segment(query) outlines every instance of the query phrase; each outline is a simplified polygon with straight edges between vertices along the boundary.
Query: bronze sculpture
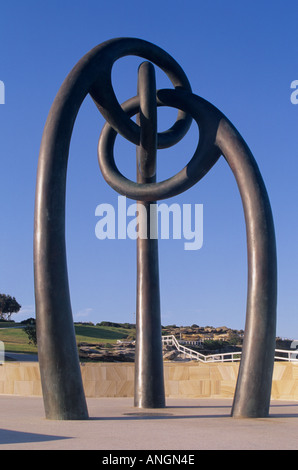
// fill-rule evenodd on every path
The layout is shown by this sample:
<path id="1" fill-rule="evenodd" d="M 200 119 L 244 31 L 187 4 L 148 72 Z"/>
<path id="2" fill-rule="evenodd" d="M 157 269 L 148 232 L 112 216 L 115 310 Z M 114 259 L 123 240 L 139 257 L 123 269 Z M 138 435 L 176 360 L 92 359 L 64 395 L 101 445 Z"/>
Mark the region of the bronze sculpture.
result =
<path id="1" fill-rule="evenodd" d="M 39 157 L 36 193 L 34 251 L 35 288 L 39 358 L 46 417 L 54 419 L 88 419 L 88 414 L 81 377 L 73 325 L 67 274 L 65 238 L 65 199 L 67 164 L 70 140 L 76 116 L 85 97 L 89 93 L 107 122 L 102 131 L 99 143 L 99 163 L 104 178 L 118 192 L 145 205 L 179 194 L 195 184 L 206 175 L 222 154 L 226 160 L 236 179 L 242 200 L 246 223 L 248 258 L 248 283 L 246 325 L 242 356 L 232 410 L 232 417 L 259 417 L 268 416 L 274 359 L 276 316 L 276 300 L 277 284 L 275 235 L 270 203 L 259 169 L 248 147 L 235 128 L 219 110 L 202 98 L 192 93 L 187 77 L 175 60 L 160 48 L 146 41 L 133 38 L 118 38 L 106 42 L 94 48 L 78 62 L 63 83 L 52 105 L 44 130 Z M 135 398 L 135 405 L 142 407 L 165 407 L 161 345 L 157 241 L 149 239 L 138 243 L 138 295 Z M 167 180 L 156 182 L 155 168 L 156 150 L 169 147 L 183 138 L 193 118 L 198 123 L 200 138 L 196 151 L 185 168 Z M 137 55 L 148 60 L 140 67 L 138 95 L 120 106 L 111 85 L 111 70 L 115 61 L 126 55 Z M 118 132 L 138 146 L 137 156 L 138 168 L 137 182 L 128 181 L 117 169 L 113 154 L 113 146 Z M 156 110 L 157 106 L 169 106 L 179 109 L 176 123 L 167 131 L 161 134 L 156 132 Z M 151 62 L 161 68 L 170 79 L 175 89 L 155 91 L 154 71 Z M 131 118 L 135 113 L 139 116 L 136 124 Z M 144 119 L 148 113 L 151 119 Z"/>

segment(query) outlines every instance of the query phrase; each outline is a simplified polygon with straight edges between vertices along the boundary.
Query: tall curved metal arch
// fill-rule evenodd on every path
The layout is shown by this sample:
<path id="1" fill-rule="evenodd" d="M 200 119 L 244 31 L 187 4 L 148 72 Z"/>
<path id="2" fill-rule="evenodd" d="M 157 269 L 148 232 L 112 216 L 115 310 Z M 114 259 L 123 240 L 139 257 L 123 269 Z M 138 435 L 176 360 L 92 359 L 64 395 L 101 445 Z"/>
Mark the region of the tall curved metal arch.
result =
<path id="1" fill-rule="evenodd" d="M 88 419 L 88 413 L 82 381 L 75 338 L 68 281 L 65 240 L 65 204 L 66 178 L 70 141 L 76 116 L 86 95 L 90 93 L 96 105 L 104 116 L 109 119 L 120 133 L 125 132 L 134 143 L 139 144 L 139 137 L 136 124 L 127 116 L 118 103 L 112 89 L 111 80 L 111 69 L 115 60 L 129 54 L 139 55 L 159 65 L 168 75 L 174 85 L 190 90 L 189 82 L 181 67 L 171 56 L 157 46 L 146 41 L 135 38 L 117 38 L 105 42 L 94 48 L 79 61 L 66 78 L 59 90 L 52 105 L 44 128 L 39 155 L 37 174 L 34 223 L 34 273 L 38 350 L 42 386 L 46 418 L 52 419 Z M 159 147 L 164 147 L 183 137 L 191 122 L 190 118 L 181 116 L 170 130 L 159 135 Z M 107 101 L 111 108 L 106 110 Z"/>
<path id="2" fill-rule="evenodd" d="M 218 109 L 202 98 L 190 93 L 178 90 L 161 90 L 157 93 L 159 100 L 168 106 L 172 105 L 192 114 L 193 118 L 208 120 L 208 127 L 211 131 L 209 137 L 220 151 L 230 167 L 236 180 L 241 197 L 246 225 L 248 277 L 246 318 L 245 331 L 242 355 L 232 409 L 232 417 L 267 417 L 269 412 L 275 349 L 276 329 L 277 275 L 277 265 L 275 232 L 271 206 L 265 185 L 257 164 L 247 144 L 233 125 Z"/>

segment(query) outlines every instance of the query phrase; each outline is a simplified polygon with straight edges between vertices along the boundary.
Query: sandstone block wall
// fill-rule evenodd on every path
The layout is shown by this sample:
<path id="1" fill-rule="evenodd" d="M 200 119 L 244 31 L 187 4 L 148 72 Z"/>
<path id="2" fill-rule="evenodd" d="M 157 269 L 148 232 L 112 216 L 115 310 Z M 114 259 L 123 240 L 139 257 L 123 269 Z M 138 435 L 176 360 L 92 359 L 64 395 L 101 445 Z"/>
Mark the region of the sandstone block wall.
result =
<path id="1" fill-rule="evenodd" d="M 166 397 L 182 398 L 217 397 L 233 398 L 237 378 L 239 363 L 215 363 L 205 364 L 193 362 L 182 363 L 164 362 L 164 372 Z M 82 376 L 86 397 L 133 397 L 134 391 L 134 363 L 86 363 L 81 365 Z M 38 363 L 20 362 L 7 362 L 0 366 L 0 394 L 7 394 L 29 396 L 42 396 L 39 367 Z M 298 364 L 276 362 L 274 368 L 272 391 L 272 399 L 298 400 Z"/>

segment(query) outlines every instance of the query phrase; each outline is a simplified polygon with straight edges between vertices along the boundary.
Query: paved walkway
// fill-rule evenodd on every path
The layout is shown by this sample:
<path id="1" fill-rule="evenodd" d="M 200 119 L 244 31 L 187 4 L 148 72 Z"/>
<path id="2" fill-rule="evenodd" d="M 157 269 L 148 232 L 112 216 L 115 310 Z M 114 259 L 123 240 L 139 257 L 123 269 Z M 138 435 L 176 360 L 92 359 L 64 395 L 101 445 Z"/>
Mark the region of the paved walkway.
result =
<path id="1" fill-rule="evenodd" d="M 20 362 L 37 362 L 38 360 L 38 355 L 36 354 L 16 353 L 10 352 L 6 352 L 5 355 L 5 361 L 9 361 L 10 360 Z"/>
<path id="2" fill-rule="evenodd" d="M 230 417 L 231 400 L 225 399 L 167 399 L 167 407 L 159 410 L 142 410 L 134 408 L 132 398 L 95 398 L 87 400 L 90 419 L 85 421 L 54 421 L 45 419 L 42 399 L 38 397 L 22 397 L 2 395 L 0 399 L 0 450 L 42 449 L 53 450 L 57 449 L 76 450 L 84 449 L 119 450 L 222 450 L 226 449 L 241 450 L 273 449 L 278 450 L 298 449 L 298 402 L 284 402 L 276 401 L 271 404 L 270 417 L 265 419 L 236 419 Z"/>

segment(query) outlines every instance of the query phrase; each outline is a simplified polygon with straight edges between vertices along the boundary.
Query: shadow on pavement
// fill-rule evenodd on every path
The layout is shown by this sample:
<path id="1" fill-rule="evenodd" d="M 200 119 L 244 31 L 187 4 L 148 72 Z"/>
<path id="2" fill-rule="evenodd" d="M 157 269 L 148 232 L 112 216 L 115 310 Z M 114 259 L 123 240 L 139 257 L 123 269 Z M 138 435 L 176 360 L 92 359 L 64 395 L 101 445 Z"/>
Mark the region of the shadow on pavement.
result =
<path id="1" fill-rule="evenodd" d="M 71 439 L 70 437 L 40 434 L 35 433 L 15 431 L 3 429 L 0 429 L 0 444 L 26 443 L 27 442 L 39 442 L 56 440 L 67 439 Z"/>

